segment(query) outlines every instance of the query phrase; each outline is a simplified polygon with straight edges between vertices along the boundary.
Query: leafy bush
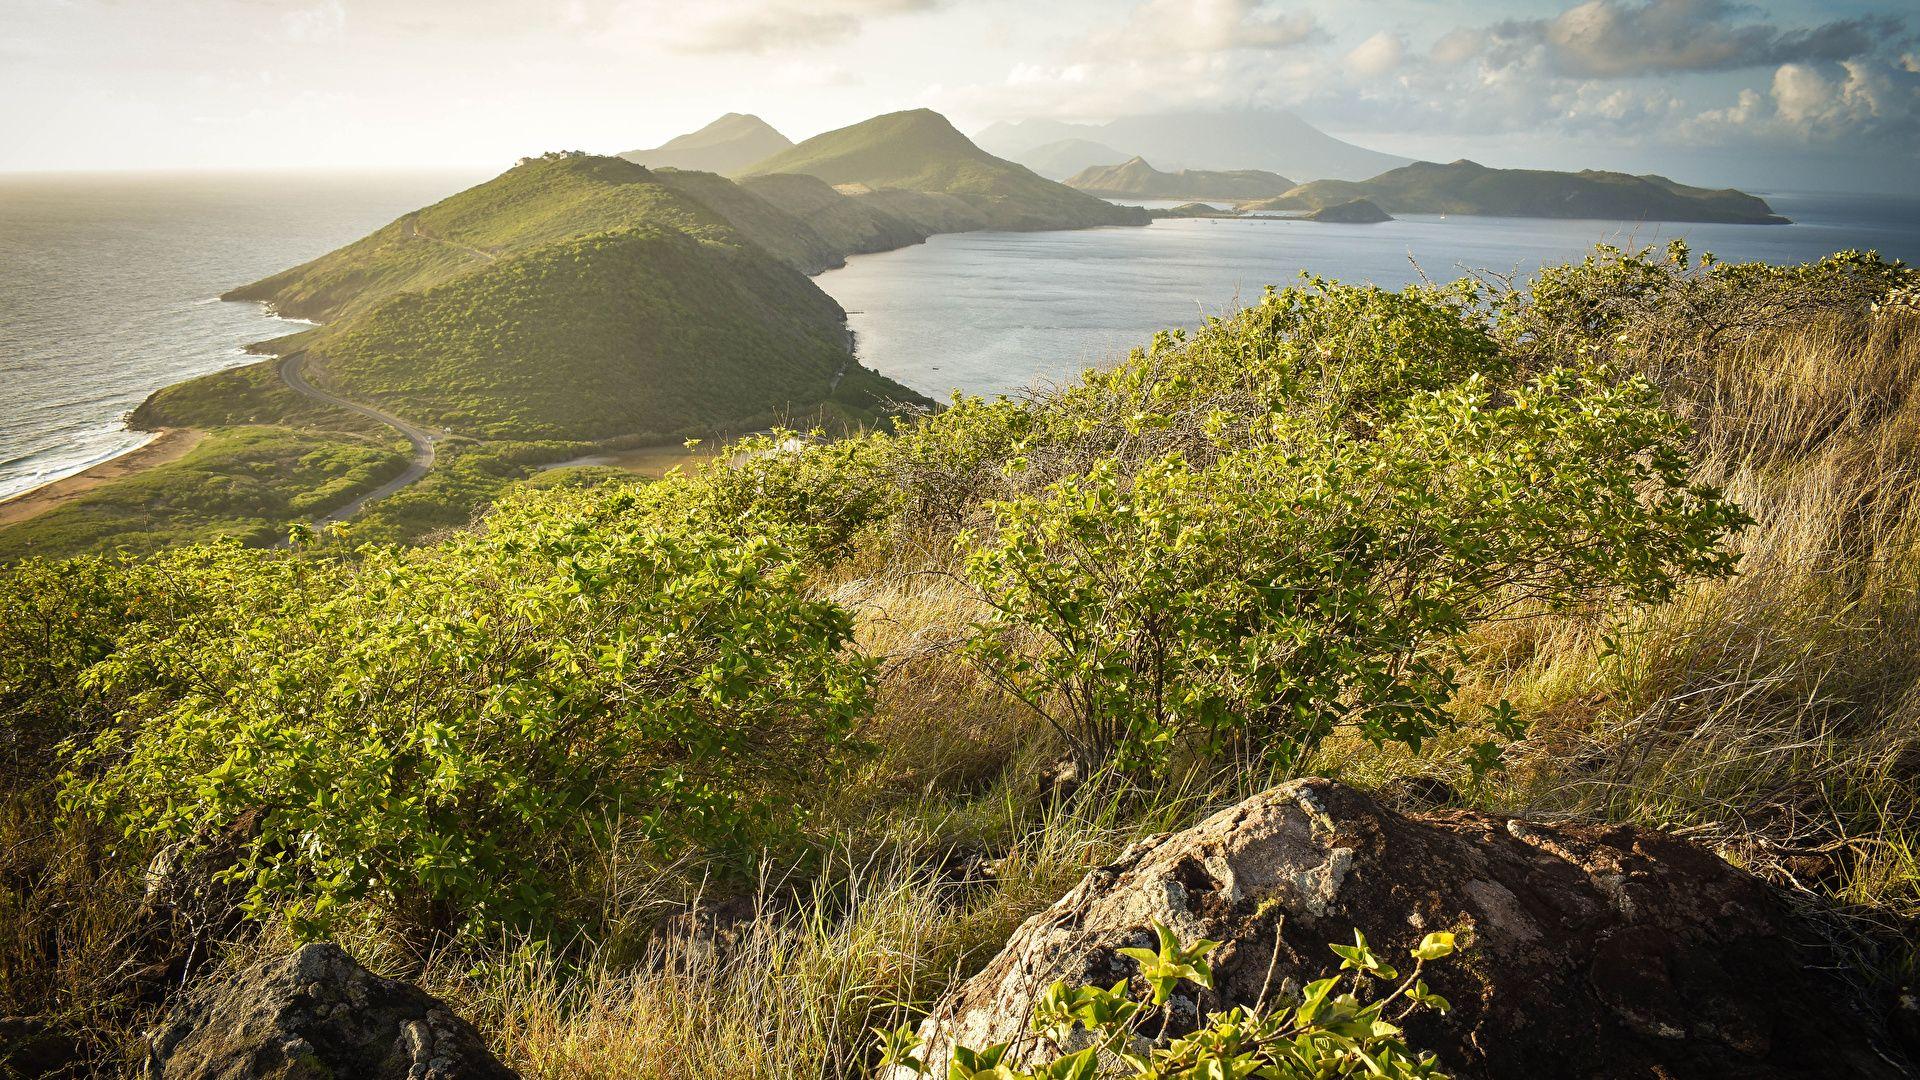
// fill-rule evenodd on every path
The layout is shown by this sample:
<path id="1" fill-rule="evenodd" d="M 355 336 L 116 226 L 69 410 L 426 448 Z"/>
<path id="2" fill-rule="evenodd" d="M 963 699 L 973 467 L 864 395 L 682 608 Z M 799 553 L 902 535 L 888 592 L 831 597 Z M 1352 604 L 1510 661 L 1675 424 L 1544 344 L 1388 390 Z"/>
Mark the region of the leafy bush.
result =
<path id="1" fill-rule="evenodd" d="M 1211 990 L 1213 973 L 1204 958 L 1218 943 L 1204 940 L 1184 946 L 1166 926 L 1155 922 L 1158 948 L 1120 950 L 1138 963 L 1150 996 L 1146 1002 L 1133 999 L 1124 981 L 1111 987 L 1067 987 L 1063 980 L 1053 983 L 1034 1004 L 1030 1027 L 1045 1048 L 1038 1063 L 1023 1070 L 1010 1059 L 1011 1044 L 952 1048 L 948 1080 L 1095 1080 L 1109 1058 L 1119 1058 L 1138 1080 L 1171 1080 L 1176 1077 L 1235 1078 L 1256 1076 L 1273 1080 L 1332 1080 L 1346 1076 L 1383 1080 L 1446 1080 L 1433 1056 L 1411 1050 L 1398 1023 L 1421 1008 L 1447 1012 L 1449 1002 L 1429 990 L 1421 977 L 1425 964 L 1454 954 L 1455 934 L 1435 931 L 1410 953 L 1416 964 L 1406 978 L 1382 996 L 1372 997 L 1371 981 L 1394 982 L 1400 973 L 1377 957 L 1359 931 L 1352 946 L 1330 946 L 1341 959 L 1340 971 L 1353 971 L 1351 988 L 1342 991 L 1340 974 L 1309 983 L 1292 1001 L 1270 1009 L 1263 1004 L 1213 1012 L 1193 1032 L 1165 1041 L 1145 1036 L 1145 1022 L 1165 1006 L 1180 983 Z M 922 1044 L 910 1026 L 876 1033 L 882 1065 L 924 1077 L 927 1066 L 917 1055 Z"/>
<path id="2" fill-rule="evenodd" d="M 1733 564 L 1720 542 L 1745 519 L 1712 489 L 1688 484 L 1683 425 L 1659 407 L 1657 392 L 1639 379 L 1614 382 L 1557 371 L 1501 393 L 1475 375 L 1457 389 L 1408 395 L 1394 420 L 1364 434 L 1285 412 L 1260 418 L 1246 438 L 1222 426 L 1214 435 L 1218 455 L 1198 466 L 1179 453 L 1153 460 L 1129 476 L 1115 457 L 1031 495 L 999 503 L 993 533 L 973 543 L 966 572 L 994 613 L 969 648 L 991 678 L 1059 730 L 1084 764 L 1152 771 L 1179 753 L 1259 755 L 1290 767 L 1338 725 L 1352 724 L 1373 743 L 1420 744 L 1453 723 L 1446 707 L 1456 682 L 1442 645 L 1477 620 L 1532 606 L 1568 607 L 1620 593 L 1630 600 L 1658 600 L 1689 574 L 1726 574 Z"/>
<path id="3" fill-rule="evenodd" d="M 126 642 L 89 677 L 132 695 L 119 725 L 77 752 L 65 797 L 69 808 L 117 821 L 135 846 L 197 845 L 238 821 L 259 819 L 244 865 L 255 907 L 284 903 L 303 932 L 322 930 L 348 901 L 366 899 L 413 925 L 446 930 L 543 925 L 557 904 L 556 879 L 616 835 L 670 859 L 695 851 L 744 857 L 793 826 L 796 812 L 787 793 L 814 773 L 872 701 L 872 665 L 846 652 L 851 620 L 838 606 L 808 598 L 795 560 L 773 540 L 736 540 L 658 520 L 632 495 L 601 502 L 582 492 L 552 492 L 514 502 L 490 518 L 487 529 L 425 550 L 365 549 L 355 561 L 256 556 L 218 614 Z"/>

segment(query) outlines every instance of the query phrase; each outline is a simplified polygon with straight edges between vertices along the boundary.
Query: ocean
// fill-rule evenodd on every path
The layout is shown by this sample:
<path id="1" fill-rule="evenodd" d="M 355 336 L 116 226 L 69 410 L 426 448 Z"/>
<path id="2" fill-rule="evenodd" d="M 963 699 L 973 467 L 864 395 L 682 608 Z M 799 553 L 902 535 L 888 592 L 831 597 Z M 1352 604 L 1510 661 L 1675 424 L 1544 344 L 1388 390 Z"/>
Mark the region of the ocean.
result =
<path id="1" fill-rule="evenodd" d="M 311 173 L 0 175 L 0 498 L 38 486 L 134 448 L 149 437 L 126 429 L 121 418 L 152 391 L 188 377 L 250 361 L 242 345 L 293 331 L 301 325 L 268 317 L 260 305 L 218 302 L 219 293 L 324 253 L 485 177 L 444 173 L 363 175 Z"/>
<path id="2" fill-rule="evenodd" d="M 857 257 L 817 281 L 849 310 L 862 362 L 926 393 L 1001 392 L 1058 380 L 1140 344 L 1161 327 L 1191 326 L 1302 272 L 1396 287 L 1419 277 L 1413 262 L 1436 280 L 1473 268 L 1508 274 L 1579 256 L 1595 242 L 1660 243 L 1679 235 L 1727 259 L 1803 260 L 1848 247 L 1874 247 L 1891 256 L 1920 260 L 1920 198 L 1804 195 L 1768 195 L 1793 226 L 1661 226 L 1615 222 L 1413 217 L 1372 227 L 1276 220 L 1187 220 L 1073 232 L 956 234 L 894 252 Z M 484 177 L 470 174 L 0 175 L 0 499 L 140 446 L 146 436 L 126 430 L 121 418 L 152 391 L 191 376 L 247 362 L 242 345 L 298 329 L 255 305 L 218 302 L 218 293 L 324 253 Z"/>
<path id="3" fill-rule="evenodd" d="M 1069 232 L 948 234 L 907 249 L 853 258 L 847 267 L 822 274 L 818 283 L 848 310 L 862 362 L 928 395 L 1010 392 L 1063 380 L 1145 344 L 1159 328 L 1189 327 L 1259 298 L 1266 285 L 1294 283 L 1302 272 L 1395 288 L 1421 279 L 1450 280 L 1471 271 L 1525 275 L 1547 264 L 1579 259 L 1596 244 L 1661 245 L 1677 237 L 1727 260 L 1805 261 L 1848 248 L 1874 249 L 1891 258 L 1920 262 L 1920 197 L 1765 193 L 1772 206 L 1795 223 L 1781 226 L 1644 223 L 1415 215 L 1376 225 L 1341 225 L 1272 218 L 1162 220 L 1144 228 L 1107 228 Z"/>

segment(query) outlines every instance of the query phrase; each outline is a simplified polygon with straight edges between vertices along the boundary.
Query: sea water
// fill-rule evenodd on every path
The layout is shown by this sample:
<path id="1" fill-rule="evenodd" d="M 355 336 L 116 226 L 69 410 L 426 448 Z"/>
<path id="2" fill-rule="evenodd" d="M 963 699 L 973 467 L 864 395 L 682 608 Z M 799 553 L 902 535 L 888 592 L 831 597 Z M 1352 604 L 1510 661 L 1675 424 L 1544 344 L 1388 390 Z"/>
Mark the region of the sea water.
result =
<path id="1" fill-rule="evenodd" d="M 1762 226 L 1412 215 L 1370 226 L 1275 219 L 1164 219 L 1145 227 L 1118 227 L 1066 232 L 949 234 L 897 251 L 859 257 L 817 279 L 849 311 L 861 362 L 921 391 L 942 398 L 954 389 L 980 393 L 1009 392 L 1063 380 L 1147 342 L 1158 328 L 1188 327 L 1257 300 L 1266 286 L 1293 283 L 1301 273 L 1392 287 L 1479 272 L 1523 279 L 1542 265 L 1579 259 L 1596 244 L 1662 245 L 1677 237 L 1728 260 L 1805 261 L 1848 248 L 1876 249 L 1886 256 L 1920 263 L 1920 197 L 1768 193 L 1770 203 L 1795 224 Z"/>
<path id="2" fill-rule="evenodd" d="M 0 175 L 0 499 L 137 447 L 150 436 L 126 430 L 122 417 L 154 390 L 189 377 L 254 360 L 241 346 L 301 328 L 269 317 L 260 305 L 218 302 L 219 293 L 347 244 L 404 213 L 469 186 L 481 176 L 443 173 L 351 175 L 326 173 Z"/>

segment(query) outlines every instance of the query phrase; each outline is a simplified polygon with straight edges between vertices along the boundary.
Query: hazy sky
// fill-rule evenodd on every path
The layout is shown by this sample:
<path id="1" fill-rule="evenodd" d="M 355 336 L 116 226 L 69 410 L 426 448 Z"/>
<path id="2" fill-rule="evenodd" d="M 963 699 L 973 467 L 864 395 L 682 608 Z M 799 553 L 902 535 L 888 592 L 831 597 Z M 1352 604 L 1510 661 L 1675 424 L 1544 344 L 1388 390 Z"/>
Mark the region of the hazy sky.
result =
<path id="1" fill-rule="evenodd" d="M 924 105 L 945 111 L 965 130 L 1030 115 L 1082 119 L 1209 105 L 1287 107 L 1333 133 L 1385 151 L 1446 160 L 1467 155 L 1492 164 L 1661 168 L 1686 179 L 1754 185 L 1920 188 L 1920 5 L 1913 0 L 1588 0 L 1271 0 L 245 0 L 0 0 L 0 169 L 340 166 L 504 166 L 522 154 L 568 147 L 610 152 L 652 145 L 730 110 L 757 113 L 796 139 L 884 111 Z"/>

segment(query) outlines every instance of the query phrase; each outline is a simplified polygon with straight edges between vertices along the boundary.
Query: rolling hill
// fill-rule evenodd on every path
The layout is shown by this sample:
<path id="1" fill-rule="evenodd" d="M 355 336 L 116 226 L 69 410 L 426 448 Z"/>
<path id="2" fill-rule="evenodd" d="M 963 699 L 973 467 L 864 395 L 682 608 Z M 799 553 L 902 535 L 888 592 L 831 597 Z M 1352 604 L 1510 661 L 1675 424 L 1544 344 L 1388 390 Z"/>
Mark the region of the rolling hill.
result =
<path id="1" fill-rule="evenodd" d="M 1143 213 L 1119 207 L 1045 179 L 1024 167 L 998 158 L 978 148 L 938 113 L 920 109 L 888 114 L 813 137 L 752 167 L 741 175 L 748 178 L 782 174 L 804 174 L 856 193 L 913 192 L 936 200 L 890 198 L 885 208 L 897 214 L 935 214 L 940 220 L 934 232 L 967 228 L 1042 229 L 1145 223 Z"/>
<path id="2" fill-rule="evenodd" d="M 1069 139 L 1088 140 L 1157 162 L 1164 168 L 1259 169 L 1299 178 L 1362 179 L 1408 163 L 1409 159 L 1367 149 L 1328 135 L 1291 113 L 1279 110 L 1196 111 L 1121 117 L 1103 124 L 1078 124 L 1040 119 L 998 123 L 977 133 L 978 144 L 993 153 L 1030 164 L 1029 156 L 1045 146 Z"/>
<path id="3" fill-rule="evenodd" d="M 648 169 L 622 159 L 570 154 L 535 158 L 312 262 L 227 294 L 272 303 L 281 311 L 330 321 L 287 345 L 307 352 L 310 372 L 330 390 L 469 437 L 595 439 L 736 427 L 834 402 L 868 418 L 879 399 L 918 400 L 911 392 L 857 368 L 848 353 L 843 311 L 805 275 L 840 262 L 848 249 L 784 207 L 713 173 Z M 833 200 L 853 201 L 820 184 Z"/>
<path id="4" fill-rule="evenodd" d="M 266 302 L 283 315 L 326 322 L 399 292 L 425 288 L 505 257 L 549 243 L 643 223 L 666 224 L 696 235 L 723 235 L 732 231 L 720 214 L 663 184 L 650 170 L 622 159 L 574 154 L 552 154 L 525 160 L 500 176 L 406 215 L 362 239 L 312 261 L 226 293 L 222 299 Z"/>
<path id="5" fill-rule="evenodd" d="M 394 296 L 314 346 L 331 389 L 408 417 L 476 437 L 597 439 L 639 433 L 667 435 L 741 424 L 830 400 L 840 371 L 852 366 L 841 308 L 808 279 L 750 244 L 702 239 L 665 226 L 637 226 L 555 243 L 430 289 Z"/>
<path id="6" fill-rule="evenodd" d="M 684 134 L 652 149 L 627 151 L 619 157 L 652 168 L 673 168 L 731 174 L 793 146 L 790 140 L 755 115 L 728 113 L 697 131 Z"/>
<path id="7" fill-rule="evenodd" d="M 1259 170 L 1210 171 L 1184 169 L 1173 172 L 1158 171 L 1143 158 L 1137 156 L 1118 165 L 1089 167 L 1065 181 L 1067 186 L 1101 196 L 1158 199 L 1257 199 L 1280 195 L 1296 187 L 1295 182 L 1275 173 Z"/>
<path id="8" fill-rule="evenodd" d="M 1420 162 L 1390 171 L 1363 182 L 1317 181 L 1299 186 L 1281 196 L 1242 204 L 1241 210 L 1316 210 L 1358 199 L 1368 199 L 1388 212 L 1647 221 L 1785 224 L 1761 198 L 1732 189 L 1715 190 L 1682 185 L 1666 177 L 1591 170 L 1576 172 L 1490 168 L 1464 159 L 1447 164 Z"/>

